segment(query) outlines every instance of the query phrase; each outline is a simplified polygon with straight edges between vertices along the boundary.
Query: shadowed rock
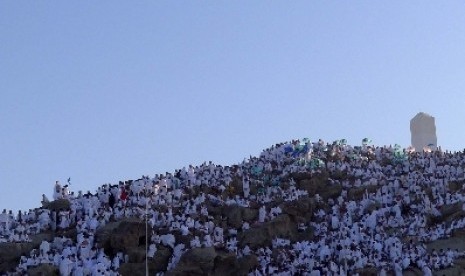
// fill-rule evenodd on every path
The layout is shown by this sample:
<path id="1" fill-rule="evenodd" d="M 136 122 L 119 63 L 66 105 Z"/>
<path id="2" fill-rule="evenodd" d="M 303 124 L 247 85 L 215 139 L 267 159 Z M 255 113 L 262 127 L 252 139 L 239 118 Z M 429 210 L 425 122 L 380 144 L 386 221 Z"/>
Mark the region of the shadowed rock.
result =
<path id="1" fill-rule="evenodd" d="M 266 246 L 271 246 L 272 239 L 278 237 L 283 238 L 287 238 L 292 240 L 296 240 L 297 229 L 297 225 L 291 222 L 289 215 L 285 214 L 281 214 L 271 221 L 256 225 L 253 225 L 250 229 L 240 233 L 238 236 L 240 246 L 243 247 L 248 244 L 250 248 L 255 249 Z"/>
<path id="2" fill-rule="evenodd" d="M 49 264 L 42 264 L 36 267 L 33 267 L 27 270 L 27 275 L 30 276 L 59 276 L 60 274 L 58 268 Z"/>
<path id="3" fill-rule="evenodd" d="M 6 273 L 17 266 L 22 255 L 29 255 L 30 251 L 39 247 L 42 241 L 45 240 L 51 241 L 54 236 L 50 233 L 42 233 L 40 234 L 31 236 L 31 242 L 15 243 L 0 243 L 0 274 Z"/>

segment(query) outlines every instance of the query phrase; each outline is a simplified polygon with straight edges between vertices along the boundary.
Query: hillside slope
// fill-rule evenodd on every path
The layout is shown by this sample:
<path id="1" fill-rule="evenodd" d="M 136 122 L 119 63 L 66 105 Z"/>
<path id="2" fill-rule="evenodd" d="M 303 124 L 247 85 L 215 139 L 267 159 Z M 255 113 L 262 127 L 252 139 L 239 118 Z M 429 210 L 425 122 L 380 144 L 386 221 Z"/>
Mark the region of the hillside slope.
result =
<path id="1" fill-rule="evenodd" d="M 364 140 L 361 146 L 348 146 L 344 140 L 328 143 L 304 139 L 274 145 L 257 156 L 238 164 L 227 166 L 216 165 L 210 162 L 197 166 L 188 166 L 172 173 L 102 185 L 95 193 L 75 194 L 57 183 L 54 200 L 35 210 L 15 216 L 5 211 L 0 215 L 0 274 L 12 275 L 144 275 L 147 267 L 151 274 L 180 275 L 292 275 L 308 273 L 312 275 L 389 275 L 443 275 L 463 275 L 465 271 L 465 222 L 463 205 L 465 200 L 464 174 L 465 154 L 436 151 L 418 153 L 397 147 L 377 147 Z"/>

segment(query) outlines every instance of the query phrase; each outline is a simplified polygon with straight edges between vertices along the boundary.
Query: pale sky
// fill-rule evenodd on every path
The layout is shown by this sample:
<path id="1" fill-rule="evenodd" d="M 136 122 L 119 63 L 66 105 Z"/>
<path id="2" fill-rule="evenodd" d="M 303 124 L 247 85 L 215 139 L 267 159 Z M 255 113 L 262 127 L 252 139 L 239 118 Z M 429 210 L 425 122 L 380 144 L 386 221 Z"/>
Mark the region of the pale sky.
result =
<path id="1" fill-rule="evenodd" d="M 369 137 L 377 145 L 399 144 L 405 147 L 410 145 L 409 120 L 421 110 L 436 117 L 438 144 L 444 149 L 463 151 L 465 138 L 463 123 L 465 116 L 465 2 L 459 1 L 132 1 L 0 1 L 0 173 L 1 187 L 0 208 L 17 210 L 39 207 L 43 192 L 50 198 L 55 180 L 64 182 L 71 176 L 71 190 L 95 191 L 100 185 L 178 169 L 191 164 L 197 165 L 210 160 L 223 165 L 235 164 L 275 143 L 306 137 L 328 141 L 345 138 L 350 144 L 359 145 L 364 137 Z"/>

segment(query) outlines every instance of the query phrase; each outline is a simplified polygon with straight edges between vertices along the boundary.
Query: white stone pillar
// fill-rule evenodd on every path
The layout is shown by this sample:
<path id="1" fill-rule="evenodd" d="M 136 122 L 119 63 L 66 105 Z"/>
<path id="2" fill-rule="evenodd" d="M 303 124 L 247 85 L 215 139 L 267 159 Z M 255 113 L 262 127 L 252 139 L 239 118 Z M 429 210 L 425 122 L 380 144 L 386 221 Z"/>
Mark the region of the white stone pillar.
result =
<path id="1" fill-rule="evenodd" d="M 411 140 L 412 145 L 417 152 L 422 152 L 425 147 L 429 147 L 432 151 L 437 149 L 437 138 L 436 133 L 435 118 L 428 114 L 421 112 L 416 115 L 416 116 L 412 118 L 410 122 Z"/>

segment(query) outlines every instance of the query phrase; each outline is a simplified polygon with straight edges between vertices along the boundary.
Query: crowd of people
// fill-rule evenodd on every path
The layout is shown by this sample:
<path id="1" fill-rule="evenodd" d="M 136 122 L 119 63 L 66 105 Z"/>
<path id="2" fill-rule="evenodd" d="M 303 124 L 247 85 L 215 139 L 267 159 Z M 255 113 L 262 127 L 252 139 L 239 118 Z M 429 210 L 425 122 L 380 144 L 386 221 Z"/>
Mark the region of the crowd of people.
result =
<path id="1" fill-rule="evenodd" d="M 57 235 L 51 242 L 43 241 L 39 248 L 22 257 L 20 262 L 11 275 L 23 274 L 30 268 L 44 263 L 58 267 L 61 275 L 117 275 L 121 264 L 128 261 L 128 257 L 123 251 L 109 257 L 94 239 L 97 229 L 112 221 L 133 217 L 147 219 L 152 233 L 147 248 L 148 258 L 154 258 L 160 246 L 170 247 L 172 254 L 166 270 L 174 269 L 185 252 L 192 248 L 203 247 L 221 248 L 239 256 L 256 255 L 259 264 L 249 271 L 249 275 L 354 275 L 361 269 L 369 267 L 376 268 L 381 276 L 391 271 L 397 276 L 410 267 L 420 268 L 424 275 L 431 275 L 433 271 L 453 266 L 456 259 L 464 256 L 465 252 L 454 249 L 428 250 L 426 245 L 436 240 L 448 238 L 457 230 L 465 227 L 465 219 L 462 215 L 449 221 L 431 223 L 432 219 L 441 217 L 441 207 L 465 203 L 464 169 L 465 153 L 426 149 L 419 151 L 392 146 L 377 147 L 365 139 L 360 147 L 348 145 L 344 140 L 328 143 L 303 139 L 277 144 L 263 151 L 259 156 L 251 157 L 236 165 L 222 166 L 207 162 L 197 166 L 190 166 L 168 173 L 112 184 L 104 184 L 94 193 L 75 193 L 57 181 L 54 188 L 53 200 L 68 200 L 70 209 L 54 210 L 40 208 L 17 214 L 4 210 L 0 216 L 0 242 L 30 242 L 32 236 L 45 231 L 60 233 L 75 227 L 77 231 L 77 241 Z M 272 244 L 257 248 L 248 245 L 240 246 L 238 234 L 277 218 L 283 211 L 275 202 L 292 202 L 304 197 L 313 197 L 317 207 L 311 220 L 299 223 L 299 229 L 312 229 L 313 237 L 294 242 L 288 237 L 274 237 Z M 207 206 L 212 205 L 237 205 L 248 208 L 258 208 L 258 216 L 252 220 L 244 220 L 239 228 L 216 223 Z M 318 194 L 309 194 L 293 176 L 300 173 L 327 176 L 328 186 L 342 186 L 342 191 L 337 197 L 324 199 Z M 365 190 L 360 198 L 350 197 L 350 189 Z M 242 190 L 233 190 L 232 181 L 240 181 Z M 208 187 L 209 193 L 193 192 L 197 187 Z M 188 236 L 190 243 L 178 241 L 177 235 Z M 458 188 L 452 189 L 450 183 L 458 183 Z M 167 234 L 159 229 L 170 229 Z"/>

